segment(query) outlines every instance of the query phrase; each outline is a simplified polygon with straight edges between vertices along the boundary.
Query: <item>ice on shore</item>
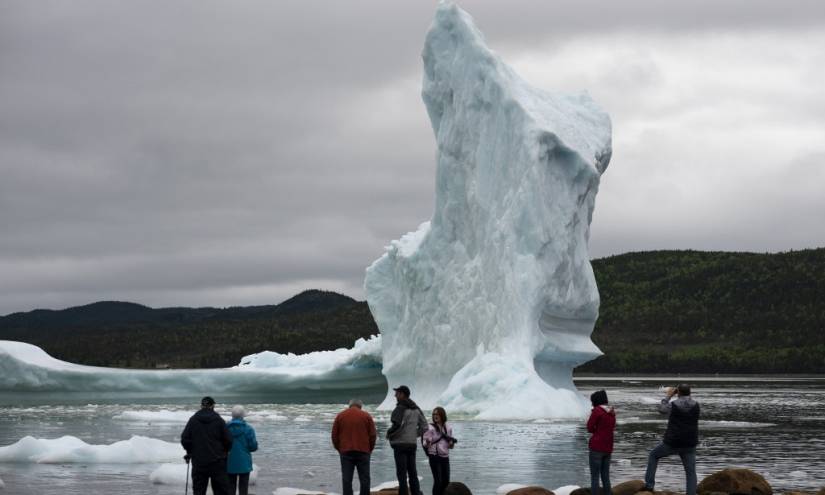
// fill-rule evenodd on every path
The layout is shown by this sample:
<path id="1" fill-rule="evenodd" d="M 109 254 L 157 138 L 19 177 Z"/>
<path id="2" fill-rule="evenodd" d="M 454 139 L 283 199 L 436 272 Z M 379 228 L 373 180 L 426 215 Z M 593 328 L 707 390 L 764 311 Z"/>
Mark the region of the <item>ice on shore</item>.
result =
<path id="1" fill-rule="evenodd" d="M 180 444 L 141 436 L 133 436 L 129 439 L 108 444 L 99 445 L 89 444 L 76 437 L 69 436 L 53 439 L 42 439 L 26 436 L 14 444 L 0 447 L 0 462 L 33 463 L 53 464 L 58 463 L 85 463 L 140 464 L 166 462 L 181 459 L 185 452 Z"/>
<path id="2" fill-rule="evenodd" d="M 611 156 L 611 119 L 585 93 L 569 95 L 542 91 L 531 87 L 491 51 L 469 15 L 451 2 L 441 2 L 423 48 L 423 97 L 437 142 L 436 203 L 432 219 L 389 245 L 385 254 L 368 268 L 365 281 L 367 299 L 382 335 L 383 371 L 391 388 L 404 383 L 413 389 L 413 398 L 425 408 L 439 404 L 487 418 L 540 417 L 582 417 L 589 408 L 572 383 L 572 368 L 601 354 L 589 338 L 598 314 L 599 296 L 588 254 L 589 227 L 600 180 Z M 393 407 L 394 399 L 390 390 L 382 408 Z"/>
<path id="3" fill-rule="evenodd" d="M 162 464 L 149 475 L 149 479 L 153 484 L 170 485 L 185 485 L 187 480 L 187 465 L 182 462 L 178 463 L 166 463 Z M 249 484 L 254 486 L 257 482 L 259 469 L 257 465 L 253 463 L 253 469 L 250 475 Z"/>
<path id="4" fill-rule="evenodd" d="M 20 342 L 0 341 L 0 391 L 63 392 L 146 392 L 158 396 L 171 396 L 186 393 L 196 395 L 216 394 L 224 392 L 245 393 L 278 392 L 296 390 L 361 390 L 384 387 L 386 382 L 381 372 L 380 338 L 374 337 L 368 340 L 358 339 L 353 348 L 309 353 L 300 355 L 265 352 L 245 357 L 236 367 L 221 369 L 172 370 L 137 370 L 86 366 L 65 362 L 54 358 L 37 346 Z"/>

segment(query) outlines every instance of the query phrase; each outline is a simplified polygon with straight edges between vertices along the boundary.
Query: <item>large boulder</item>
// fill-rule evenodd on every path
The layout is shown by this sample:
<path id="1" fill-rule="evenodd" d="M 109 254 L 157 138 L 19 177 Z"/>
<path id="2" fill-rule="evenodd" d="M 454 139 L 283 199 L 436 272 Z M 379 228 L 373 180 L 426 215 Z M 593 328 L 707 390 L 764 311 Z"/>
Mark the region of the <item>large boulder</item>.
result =
<path id="1" fill-rule="evenodd" d="M 554 495 L 554 492 L 540 486 L 527 486 L 513 490 L 507 493 L 507 495 Z M 572 495 L 575 491 L 570 494 Z"/>
<path id="2" fill-rule="evenodd" d="M 468 487 L 464 484 L 460 482 L 450 482 L 445 489 L 443 493 L 445 495 L 472 495 L 472 493 Z"/>
<path id="3" fill-rule="evenodd" d="M 645 485 L 644 481 L 638 480 L 632 480 L 617 484 L 611 487 L 613 495 L 634 495 L 642 490 Z M 571 492 L 570 495 L 591 495 L 591 489 L 586 487 L 581 487 Z M 601 495 L 601 491 L 596 495 Z"/>
<path id="4" fill-rule="evenodd" d="M 631 481 L 626 481 L 613 486 L 612 487 L 612 491 L 613 495 L 633 495 L 641 491 L 645 486 L 645 482 L 641 480 L 629 480 Z"/>
<path id="5" fill-rule="evenodd" d="M 698 484 L 697 493 L 702 494 L 707 494 L 710 492 L 721 492 L 733 495 L 772 495 L 773 491 L 769 483 L 760 475 L 748 469 L 740 468 L 729 468 L 715 473 L 707 477 Z"/>

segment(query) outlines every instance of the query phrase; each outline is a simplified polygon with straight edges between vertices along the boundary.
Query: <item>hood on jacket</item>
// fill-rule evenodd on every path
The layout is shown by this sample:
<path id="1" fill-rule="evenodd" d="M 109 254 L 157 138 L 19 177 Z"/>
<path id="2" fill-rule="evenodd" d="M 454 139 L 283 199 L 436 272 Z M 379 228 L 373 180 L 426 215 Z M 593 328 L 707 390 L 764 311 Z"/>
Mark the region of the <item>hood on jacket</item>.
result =
<path id="1" fill-rule="evenodd" d="M 419 409 L 419 407 L 412 399 L 406 398 L 407 399 L 398 400 L 397 405 L 398 406 L 404 407 L 408 409 Z"/>
<path id="2" fill-rule="evenodd" d="M 194 417 L 200 422 L 206 424 L 223 419 L 214 410 L 206 409 L 201 409 L 194 414 Z"/>
<path id="3" fill-rule="evenodd" d="M 236 438 L 245 435 L 246 430 L 247 426 L 246 422 L 242 419 L 234 418 L 226 425 L 231 435 Z"/>

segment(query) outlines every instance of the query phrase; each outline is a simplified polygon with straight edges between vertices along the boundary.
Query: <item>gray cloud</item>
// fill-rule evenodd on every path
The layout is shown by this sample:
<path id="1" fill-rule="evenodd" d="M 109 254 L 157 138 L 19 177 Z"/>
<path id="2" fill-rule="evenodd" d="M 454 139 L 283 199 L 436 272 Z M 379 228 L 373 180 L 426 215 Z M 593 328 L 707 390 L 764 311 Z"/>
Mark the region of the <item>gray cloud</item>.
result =
<path id="1" fill-rule="evenodd" d="M 0 314 L 39 307 L 60 307 L 103 299 L 133 300 L 154 305 L 216 305 L 273 303 L 307 287 L 326 287 L 359 297 L 363 271 L 389 241 L 414 228 L 432 214 L 435 146 L 420 95 L 420 48 L 435 5 L 430 2 L 333 1 L 117 3 L 83 0 L 74 3 L 6 1 L 0 9 L 0 306 Z M 815 185 L 822 184 L 825 101 L 818 83 L 823 80 L 822 30 L 825 14 L 817 1 L 799 1 L 790 9 L 773 1 L 668 3 L 654 2 L 497 2 L 463 1 L 497 50 L 536 86 L 569 90 L 587 88 L 613 115 L 616 151 L 597 201 L 591 246 L 594 256 L 644 249 L 671 248 L 774 250 L 825 245 L 819 214 L 825 206 Z"/>

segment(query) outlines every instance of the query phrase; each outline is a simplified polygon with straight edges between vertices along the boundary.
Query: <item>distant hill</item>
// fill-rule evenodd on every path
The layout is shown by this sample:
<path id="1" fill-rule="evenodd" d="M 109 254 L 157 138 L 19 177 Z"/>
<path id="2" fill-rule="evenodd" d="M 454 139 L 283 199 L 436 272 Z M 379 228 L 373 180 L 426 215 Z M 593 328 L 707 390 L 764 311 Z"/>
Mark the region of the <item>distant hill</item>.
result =
<path id="1" fill-rule="evenodd" d="M 592 337 L 606 355 L 579 368 L 582 372 L 653 373 L 822 373 L 825 368 L 825 248 L 772 254 L 684 251 L 660 251 L 631 253 L 592 261 L 602 299 L 600 316 Z M 224 308 L 153 308 L 125 302 L 103 302 L 57 311 L 39 310 L 0 317 L 0 338 L 34 343 L 60 359 L 92 365 L 134 367 L 216 367 L 236 365 L 243 356 L 263 350 L 300 353 L 349 346 L 359 337 L 366 337 L 378 331 L 366 304 L 333 292 L 308 290 L 278 305 Z"/>
<path id="2" fill-rule="evenodd" d="M 39 310 L 0 317 L 0 339 L 23 341 L 38 345 L 57 358 L 89 365 L 148 368 L 167 365 L 171 367 L 223 367 L 237 364 L 243 356 L 264 350 L 300 353 L 351 346 L 356 339 L 379 333 L 365 303 L 334 292 L 307 290 L 277 305 L 224 308 L 167 308 L 153 309 L 137 304 L 121 302 L 102 302 L 61 310 Z"/>

